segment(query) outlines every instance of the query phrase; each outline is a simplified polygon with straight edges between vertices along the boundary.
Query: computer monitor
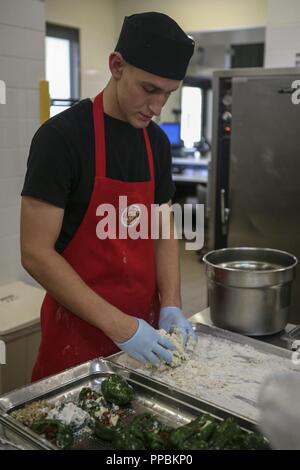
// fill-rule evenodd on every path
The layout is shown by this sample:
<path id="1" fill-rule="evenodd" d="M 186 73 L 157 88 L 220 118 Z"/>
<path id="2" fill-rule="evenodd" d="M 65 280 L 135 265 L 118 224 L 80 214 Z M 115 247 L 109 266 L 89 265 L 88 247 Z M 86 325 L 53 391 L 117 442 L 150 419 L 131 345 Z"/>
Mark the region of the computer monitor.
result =
<path id="1" fill-rule="evenodd" d="M 168 137 L 172 147 L 179 147 L 183 144 L 181 144 L 180 133 L 180 123 L 176 122 L 166 123 L 166 122 L 160 124 L 161 129 L 166 133 L 167 137 Z"/>

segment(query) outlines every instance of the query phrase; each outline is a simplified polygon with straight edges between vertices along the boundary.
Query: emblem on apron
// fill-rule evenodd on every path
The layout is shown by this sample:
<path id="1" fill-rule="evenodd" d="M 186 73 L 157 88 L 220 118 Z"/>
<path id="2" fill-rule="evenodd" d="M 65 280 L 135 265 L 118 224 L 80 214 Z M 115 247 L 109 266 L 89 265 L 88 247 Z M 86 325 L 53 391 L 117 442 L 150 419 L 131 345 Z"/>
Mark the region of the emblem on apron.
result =
<path id="1" fill-rule="evenodd" d="M 136 204 L 132 204 L 124 209 L 121 215 L 121 221 L 124 227 L 128 227 L 133 226 L 137 224 L 140 218 L 141 214 L 141 208 Z"/>

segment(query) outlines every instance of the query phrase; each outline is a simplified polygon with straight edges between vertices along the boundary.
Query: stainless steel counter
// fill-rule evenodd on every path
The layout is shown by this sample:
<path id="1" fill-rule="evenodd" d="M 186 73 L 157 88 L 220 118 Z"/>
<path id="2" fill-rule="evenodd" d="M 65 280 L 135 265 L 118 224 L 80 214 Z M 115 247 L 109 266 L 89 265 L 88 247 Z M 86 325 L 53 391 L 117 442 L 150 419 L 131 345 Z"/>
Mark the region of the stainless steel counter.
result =
<path id="1" fill-rule="evenodd" d="M 288 334 L 290 331 L 294 329 L 296 325 L 292 324 L 288 324 L 284 330 L 278 334 L 258 337 L 255 337 L 255 339 L 269 343 L 286 349 L 290 349 L 294 339 L 290 338 Z M 201 323 L 207 325 L 213 325 L 211 318 L 210 311 L 210 307 L 204 310 L 195 314 L 189 318 L 190 321 L 196 323 Z"/>

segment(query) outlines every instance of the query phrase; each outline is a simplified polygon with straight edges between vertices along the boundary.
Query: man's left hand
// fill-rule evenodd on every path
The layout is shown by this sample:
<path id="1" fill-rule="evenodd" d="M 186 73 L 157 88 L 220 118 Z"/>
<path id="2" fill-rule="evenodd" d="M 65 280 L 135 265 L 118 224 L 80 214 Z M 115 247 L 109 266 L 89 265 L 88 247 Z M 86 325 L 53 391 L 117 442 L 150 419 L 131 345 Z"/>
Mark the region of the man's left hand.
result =
<path id="1" fill-rule="evenodd" d="M 178 327 L 182 331 L 184 339 L 184 345 L 186 343 L 188 336 L 194 336 L 194 331 L 193 331 L 191 323 L 187 320 L 183 314 L 182 310 L 178 307 L 174 306 L 168 306 L 160 308 L 159 328 L 164 330 L 168 333 L 174 327 Z"/>

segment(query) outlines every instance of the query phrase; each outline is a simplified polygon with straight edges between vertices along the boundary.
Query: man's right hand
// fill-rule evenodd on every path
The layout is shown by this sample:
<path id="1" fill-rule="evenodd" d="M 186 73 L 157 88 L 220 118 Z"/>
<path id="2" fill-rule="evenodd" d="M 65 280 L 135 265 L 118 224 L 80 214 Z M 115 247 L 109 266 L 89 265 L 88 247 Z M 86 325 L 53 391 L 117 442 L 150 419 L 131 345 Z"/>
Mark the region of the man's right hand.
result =
<path id="1" fill-rule="evenodd" d="M 146 322 L 144 320 L 136 318 L 138 322 L 138 327 L 135 333 L 126 341 L 120 343 L 116 342 L 115 343 L 120 349 L 127 353 L 132 357 L 142 363 L 150 363 L 157 366 L 162 358 L 167 363 L 172 363 L 172 356 L 171 351 L 176 349 L 173 343 L 166 338 L 162 337 L 157 330 L 156 330 Z"/>

